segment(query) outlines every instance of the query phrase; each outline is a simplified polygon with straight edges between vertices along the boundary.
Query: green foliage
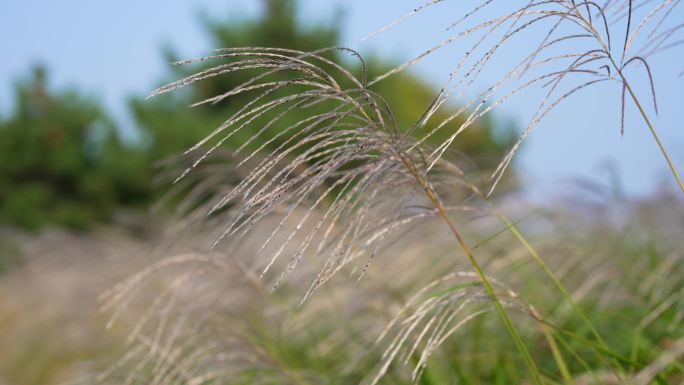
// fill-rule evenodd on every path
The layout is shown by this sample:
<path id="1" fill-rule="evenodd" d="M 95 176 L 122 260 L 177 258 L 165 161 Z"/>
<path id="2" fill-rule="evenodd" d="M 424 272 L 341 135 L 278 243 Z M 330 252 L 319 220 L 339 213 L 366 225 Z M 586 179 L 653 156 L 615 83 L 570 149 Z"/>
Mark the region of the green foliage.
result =
<path id="1" fill-rule="evenodd" d="M 10 116 L 0 122 L 0 215 L 0 221 L 16 224 L 29 229 L 37 229 L 47 223 L 51 223 L 82 229 L 93 222 L 108 219 L 117 205 L 133 203 L 148 195 L 148 188 L 144 174 L 146 170 L 143 154 L 127 148 L 118 139 L 114 124 L 97 102 L 72 90 L 53 92 L 48 89 L 45 69 L 37 67 L 31 78 L 16 84 L 16 106 Z"/>
<path id="2" fill-rule="evenodd" d="M 21 262 L 20 250 L 18 244 L 9 236 L 5 234 L 0 233 L 0 276 L 8 271 L 12 268 L 17 265 Z"/>

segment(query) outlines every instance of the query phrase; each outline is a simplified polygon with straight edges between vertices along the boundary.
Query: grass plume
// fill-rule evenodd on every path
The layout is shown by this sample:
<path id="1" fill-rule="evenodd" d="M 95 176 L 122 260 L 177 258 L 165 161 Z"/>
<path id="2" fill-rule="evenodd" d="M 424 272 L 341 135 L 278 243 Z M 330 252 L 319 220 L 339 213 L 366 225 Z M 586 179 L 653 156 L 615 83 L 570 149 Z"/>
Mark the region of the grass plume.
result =
<path id="1" fill-rule="evenodd" d="M 642 102 L 648 98 L 656 115 L 658 111 L 652 56 L 673 51 L 682 44 L 675 39 L 684 25 L 673 19 L 680 1 L 596 1 L 552 0 L 515 2 L 488 0 L 478 2 L 447 26 L 450 36 L 410 60 L 370 80 L 362 56 L 350 48 L 333 47 L 311 52 L 265 47 L 223 48 L 211 55 L 175 63 L 181 65 L 210 62 L 216 65 L 155 90 L 152 97 L 243 70 L 252 78 L 214 97 L 196 101 L 193 106 L 230 102 L 232 96 L 247 93 L 252 99 L 184 154 L 191 161 L 174 181 L 178 187 L 209 164 L 220 155 L 225 143 L 245 132 L 245 127 L 257 127 L 241 146 L 230 153 L 230 169 L 208 173 L 222 177 L 188 184 L 191 190 L 186 206 L 195 219 L 208 218 L 219 229 L 213 241 L 213 249 L 249 238 L 258 228 L 261 235 L 254 255 L 267 255 L 256 267 L 255 282 L 268 282 L 266 292 L 276 291 L 309 258 L 316 267 L 296 281 L 307 280 L 300 306 L 343 270 L 359 280 L 368 272 L 380 251 L 390 246 L 402 231 L 412 232 L 432 217 L 446 224 L 458 248 L 450 248 L 453 267 L 467 260 L 466 272 L 453 268 L 409 299 L 380 334 L 379 341 L 390 341 L 379 357 L 379 368 L 366 381 L 372 385 L 382 380 L 394 362 L 414 363 L 410 382 L 429 377 L 428 359 L 450 336 L 491 311 L 498 315 L 526 369 L 526 380 L 536 384 L 579 383 L 570 373 L 606 361 L 610 376 L 622 382 L 633 376 L 636 382 L 664 379 L 659 373 L 670 368 L 681 349 L 678 343 L 648 366 L 637 354 L 641 330 L 663 312 L 682 313 L 674 301 L 680 282 L 671 281 L 654 298 L 652 313 L 641 321 L 628 357 L 603 337 L 579 302 L 588 293 L 616 278 L 613 270 L 599 264 L 573 291 L 563 286 L 566 273 L 589 266 L 554 266 L 565 273 L 557 274 L 519 229 L 493 204 L 492 195 L 525 139 L 552 112 L 571 97 L 604 82 L 618 85 L 622 132 L 628 102 L 635 104 L 683 193 L 684 185 Z M 480 253 L 480 244 L 467 239 L 467 225 L 479 215 L 498 219 L 513 236 L 563 298 L 563 306 L 543 308 L 529 302 L 508 283 L 493 277 Z M 485 183 L 474 177 L 450 150 L 461 134 L 497 107 L 534 88 L 542 95 L 520 136 Z M 453 67 L 448 80 L 422 115 L 410 127 L 398 127 L 391 108 L 372 86 L 460 40 L 468 47 Z M 184 377 L 186 367 L 160 369 L 172 353 L 161 340 L 170 318 L 161 317 L 162 329 L 151 339 L 134 338 L 155 354 L 139 365 L 188 383 L 206 383 L 228 374 L 218 369 L 206 370 L 204 377 Z M 208 262 L 212 260 L 181 257 L 153 266 L 115 290 L 106 306 L 118 305 L 148 275 L 167 264 Z M 523 336 L 532 334 L 517 322 L 516 314 L 524 314 L 541 334 L 544 348 L 552 353 L 555 370 L 538 365 L 538 356 Z M 521 39 L 532 41 L 532 48 L 503 70 L 497 54 Z M 447 1 L 428 1 L 377 31 L 376 35 Z M 304 384 L 317 382 L 301 371 L 278 370 L 279 382 Z M 332 53 L 349 55 L 360 63 L 361 73 L 356 74 L 331 60 Z M 435 121 L 436 114 L 454 98 L 463 106 L 442 121 Z M 487 71 L 501 71 L 501 76 L 482 91 L 474 91 Z M 162 302 L 149 309 L 164 314 L 176 299 L 159 297 Z M 182 274 L 171 286 L 183 286 L 203 269 Z M 634 72 L 640 67 L 648 88 L 637 91 Z M 292 112 L 310 111 L 305 118 L 289 119 Z M 583 326 L 572 328 L 572 316 L 578 316 Z M 279 359 L 269 357 L 274 367 L 287 366 Z M 196 349 L 186 357 L 205 357 Z M 432 143 L 432 137 L 446 138 L 439 144 Z M 271 128 L 278 128 L 274 137 L 266 136 Z M 601 384 L 601 374 L 589 373 Z M 586 350 L 597 357 L 582 358 Z M 494 261 L 503 265 L 509 256 Z M 275 78 L 286 73 L 287 81 Z"/>

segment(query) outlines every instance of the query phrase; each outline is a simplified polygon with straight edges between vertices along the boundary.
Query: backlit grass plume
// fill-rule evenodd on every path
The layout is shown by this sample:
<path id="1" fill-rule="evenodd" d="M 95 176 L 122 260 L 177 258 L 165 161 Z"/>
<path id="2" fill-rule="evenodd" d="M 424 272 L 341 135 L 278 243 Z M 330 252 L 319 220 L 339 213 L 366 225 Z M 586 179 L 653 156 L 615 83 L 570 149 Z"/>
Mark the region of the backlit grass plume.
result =
<path id="1" fill-rule="evenodd" d="M 230 91 L 199 103 L 217 103 L 240 92 L 254 92 L 254 99 L 187 153 L 201 153 L 176 181 L 180 181 L 206 160 L 225 142 L 249 124 L 263 125 L 263 129 L 259 130 L 231 155 L 237 160 L 236 170 L 248 166 L 249 172 L 226 193 L 218 196 L 205 205 L 205 216 L 224 211 L 225 227 L 213 245 L 225 239 L 246 234 L 258 221 L 277 210 L 283 214 L 279 223 L 263 240 L 262 249 L 266 249 L 280 233 L 286 234 L 260 274 L 265 276 L 279 257 L 287 258 L 286 268 L 273 283 L 274 289 L 285 276 L 299 264 L 305 252 L 313 250 L 326 258 L 323 267 L 312 283 L 309 294 L 347 262 L 365 256 L 359 276 L 391 232 L 421 219 L 456 210 L 467 210 L 462 206 L 443 206 L 436 191 L 445 191 L 450 196 L 465 196 L 470 185 L 464 180 L 462 171 L 453 163 L 442 162 L 426 177 L 428 165 L 424 157 L 428 145 L 417 143 L 406 131 L 395 126 L 392 113 L 381 97 L 368 89 L 364 78 L 359 79 L 323 56 L 329 50 L 349 52 L 361 61 L 360 56 L 349 49 L 337 48 L 311 53 L 269 48 L 221 49 L 216 55 L 186 61 L 181 64 L 212 60 L 231 60 L 228 64 L 221 65 L 158 89 L 153 96 L 217 75 L 240 70 L 262 70 L 250 80 Z M 295 122 L 287 122 L 289 111 L 311 109 L 312 115 Z M 279 127 L 276 137 L 257 139 L 270 125 Z M 288 72 L 292 80 L 270 81 L 269 76 L 279 72 Z M 285 250 L 295 241 L 294 252 L 284 257 Z M 247 149 L 252 140 L 263 144 L 254 149 Z M 439 208 L 429 204 L 429 200 L 439 202 Z M 352 85 L 344 89 L 343 83 Z M 429 199 L 422 197 L 426 191 Z"/>
<path id="2" fill-rule="evenodd" d="M 652 111 L 657 114 L 658 110 L 654 78 L 649 62 L 654 56 L 668 54 L 674 59 L 676 52 L 684 43 L 681 39 L 682 23 L 680 1 L 621 0 L 589 1 L 560 0 L 528 1 L 502 1 L 489 0 L 477 2 L 459 2 L 452 24 L 446 26 L 450 36 L 398 67 L 370 81 L 371 85 L 389 76 L 406 69 L 435 52 L 460 41 L 466 50 L 454 60 L 454 66 L 446 83 L 432 106 L 418 124 L 426 124 L 438 108 L 451 98 L 465 99 L 462 110 L 438 124 L 427 136 L 441 130 L 449 130 L 453 134 L 429 156 L 430 160 L 438 159 L 445 148 L 479 118 L 512 97 L 530 88 L 541 88 L 543 95 L 517 142 L 504 158 L 492 176 L 491 193 L 523 141 L 548 114 L 570 96 L 604 82 L 614 82 L 619 86 L 620 94 L 616 99 L 621 106 L 621 123 L 623 131 L 626 103 L 633 103 L 649 129 L 683 193 L 684 185 L 675 166 L 658 136 L 645 102 L 652 102 Z M 429 7 L 446 6 L 447 0 L 431 0 L 384 27 L 370 37 L 424 11 Z M 510 60 L 517 54 L 508 52 L 505 61 L 497 60 L 499 52 L 515 44 L 528 44 L 533 41 L 532 50 L 517 50 L 518 61 Z M 481 92 L 473 90 L 485 73 L 493 73 L 500 78 Z M 467 114 L 466 122 L 455 129 L 447 124 L 461 114 Z M 634 85 L 644 78 L 648 87 L 638 91 Z M 600 101 L 607 104 L 614 101 Z"/>
<path id="3" fill-rule="evenodd" d="M 442 287 L 455 278 L 466 280 L 426 298 L 420 291 L 390 323 L 379 340 L 390 339 L 372 383 L 379 382 L 393 361 L 416 359 L 411 381 L 418 381 L 430 356 L 449 336 L 471 320 L 490 311 L 497 314 L 527 370 L 529 381 L 536 384 L 575 383 L 566 356 L 571 355 L 582 365 L 590 367 L 565 340 L 581 341 L 619 379 L 626 379 L 637 370 L 646 373 L 636 354 L 628 358 L 612 349 L 577 302 L 582 296 L 565 288 L 560 278 L 524 235 L 489 198 L 524 140 L 547 115 L 571 96 L 606 81 L 619 85 L 616 100 L 622 111 L 633 104 L 651 132 L 683 193 L 684 186 L 654 127 L 649 111 L 658 112 L 654 73 L 648 61 L 655 55 L 673 52 L 683 43 L 678 37 L 684 23 L 677 19 L 680 1 L 577 1 L 563 0 L 523 1 L 489 0 L 456 4 L 453 23 L 445 26 L 452 35 L 411 60 L 374 79 L 367 79 L 365 62 L 354 49 L 335 47 L 309 52 L 278 48 L 252 47 L 219 49 L 212 55 L 175 63 L 183 66 L 205 61 L 215 65 L 153 91 L 152 97 L 243 70 L 252 78 L 192 106 L 232 102 L 231 96 L 247 93 L 250 101 L 184 154 L 191 161 L 175 180 L 180 191 L 186 182 L 190 189 L 183 206 L 195 218 L 209 218 L 219 229 L 213 244 L 232 243 L 259 230 L 257 257 L 266 255 L 256 274 L 274 290 L 305 261 L 318 267 L 308 277 L 302 303 L 340 270 L 351 271 L 357 279 L 364 275 L 380 250 L 402 231 L 412 231 L 421 220 L 436 216 L 451 233 L 454 264 L 467 260 L 467 273 L 449 273 L 426 287 Z M 552 314 L 538 312 L 507 285 L 491 278 L 461 227 L 477 215 L 496 219 L 542 273 L 564 304 Z M 459 163 L 450 150 L 461 134 L 502 103 L 530 89 L 542 90 L 542 97 L 519 138 L 485 183 Z M 412 126 L 398 127 L 391 108 L 372 86 L 458 40 L 468 47 L 457 57 L 447 82 Z M 528 315 L 552 357 L 558 379 L 549 379 L 549 368 L 540 367 L 509 312 Z M 518 60 L 497 61 L 500 52 L 521 39 L 532 43 L 532 50 L 517 50 Z M 431 0 L 378 31 L 382 31 L 448 1 Z M 577 333 L 551 321 L 569 312 L 578 317 L 583 333 Z M 347 54 L 360 63 L 360 73 L 353 73 L 331 59 L 332 54 Z M 215 158 L 234 137 L 242 144 L 228 155 L 230 161 L 222 166 Z M 455 99 L 463 106 L 443 120 L 435 121 L 439 110 Z M 585 286 L 589 289 L 605 282 L 608 276 L 599 270 Z M 480 81 L 489 70 L 501 76 L 481 89 Z M 189 183 L 188 179 L 208 164 L 213 171 Z M 307 383 L 307 377 L 296 374 L 283 382 Z M 645 90 L 635 87 L 636 77 L 647 80 Z M 205 383 L 201 376 L 188 383 Z M 663 307 L 671 311 L 675 300 Z M 446 138 L 435 145 L 433 138 Z M 115 299 L 125 298 L 125 289 Z"/>

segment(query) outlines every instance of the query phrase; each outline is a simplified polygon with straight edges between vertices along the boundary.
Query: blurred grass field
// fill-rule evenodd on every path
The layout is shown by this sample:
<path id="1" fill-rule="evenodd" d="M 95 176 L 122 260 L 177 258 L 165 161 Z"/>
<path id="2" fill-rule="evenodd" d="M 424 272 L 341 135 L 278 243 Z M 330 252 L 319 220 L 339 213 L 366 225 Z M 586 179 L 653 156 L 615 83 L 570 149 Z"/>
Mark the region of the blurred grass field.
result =
<path id="1" fill-rule="evenodd" d="M 441 224 L 428 222 L 415 233 L 396 241 L 361 282 L 355 282 L 353 271 L 348 269 L 322 288 L 304 307 L 296 307 L 315 268 L 302 268 L 272 295 L 267 283 L 249 273 L 257 263 L 251 258 L 259 241 L 253 239 L 213 252 L 207 251 L 206 234 L 178 236 L 160 231 L 159 223 L 145 237 L 108 225 L 86 235 L 62 230 L 48 230 L 39 235 L 12 235 L 19 243 L 18 250 L 9 252 L 17 262 L 0 277 L 0 379 L 3 384 L 23 385 L 54 384 L 89 378 L 139 347 L 143 337 L 145 354 L 130 356 L 131 362 L 108 374 L 107 383 L 143 383 L 209 377 L 196 381 L 211 383 L 211 373 L 232 383 L 350 384 L 368 380 L 377 372 L 389 339 L 375 340 L 419 288 L 450 271 L 468 270 L 464 255 L 454 261 L 454 248 L 446 241 Z M 681 235 L 684 228 L 682 201 L 675 195 L 665 193 L 647 200 L 616 203 L 590 194 L 592 202 L 540 210 L 529 204 L 512 210 L 525 218 L 520 224 L 616 354 L 627 362 L 629 372 L 640 373 L 646 364 L 680 349 L 684 335 L 684 265 Z M 498 233 L 496 223 L 474 217 L 470 238 L 482 240 L 476 246 L 486 268 L 557 325 L 578 335 L 561 335 L 560 341 L 578 357 L 566 357 L 576 384 L 617 384 L 611 362 L 581 341 L 590 333 L 550 288 L 550 284 L 508 232 Z M 433 354 L 418 383 L 516 384 L 525 375 L 519 357 L 494 313 L 487 311 L 451 334 Z M 557 377 L 556 367 L 539 328 L 524 313 L 511 312 L 544 376 Z M 101 295 L 154 264 L 171 258 L 177 261 L 149 273 L 144 283 L 126 296 L 125 304 L 102 312 L 97 310 L 111 297 Z M 414 354 L 391 364 L 381 383 L 410 383 L 410 373 L 424 347 L 420 341 Z M 447 280 L 425 292 L 420 300 L 452 295 L 477 283 L 465 275 Z M 682 363 L 675 355 L 661 370 L 659 383 L 677 384 L 684 380 Z M 164 361 L 182 356 L 183 373 Z M 404 353 L 418 336 L 417 330 L 400 351 Z M 115 313 L 117 318 L 110 331 L 104 326 Z M 475 302 L 467 307 L 467 315 L 481 308 Z"/>

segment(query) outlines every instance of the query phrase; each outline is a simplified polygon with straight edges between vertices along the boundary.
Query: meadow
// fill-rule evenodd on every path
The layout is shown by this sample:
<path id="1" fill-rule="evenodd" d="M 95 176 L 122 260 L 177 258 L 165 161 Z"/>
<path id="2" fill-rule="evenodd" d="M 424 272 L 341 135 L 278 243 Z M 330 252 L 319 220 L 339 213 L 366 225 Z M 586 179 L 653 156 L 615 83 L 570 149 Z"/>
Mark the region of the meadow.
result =
<path id="1" fill-rule="evenodd" d="M 25 375 L 38 369 L 11 371 L 19 365 L 68 374 L 59 382 L 98 384 L 656 384 L 684 384 L 684 262 L 681 235 L 684 230 L 684 185 L 676 167 L 677 146 L 662 142 L 654 119 L 659 103 L 651 60 L 656 54 L 678 58 L 679 1 L 613 0 L 580 2 L 560 0 L 499 3 L 487 0 L 456 8 L 452 36 L 405 63 L 388 68 L 350 48 L 336 47 L 310 49 L 254 46 L 218 48 L 212 55 L 176 61 L 178 78 L 152 91 L 150 104 L 176 94 L 193 96 L 193 109 L 229 108 L 181 154 L 165 157 L 158 179 L 170 187 L 155 202 L 173 209 L 148 233 L 103 231 L 102 239 L 64 241 L 64 234 L 37 242 L 50 250 L 66 243 L 80 250 L 60 254 L 85 255 L 94 248 L 99 258 L 45 267 L 46 257 L 30 259 L 3 283 L 11 293 L 0 326 L 21 338 L 56 339 L 56 350 L 2 350 L 0 361 L 7 362 L 8 383 L 53 383 Z M 615 100 L 599 102 L 619 104 L 614 128 L 622 131 L 631 115 L 650 136 L 670 174 L 660 190 L 646 198 L 626 198 L 616 186 L 590 180 L 568 186 L 565 196 L 549 197 L 550 205 L 528 200 L 524 192 L 524 176 L 510 169 L 525 140 L 559 106 L 603 83 L 616 86 Z M 93 331 L 73 359 L 65 359 L 59 348 L 62 331 L 41 331 L 19 315 L 27 303 L 57 296 L 50 279 L 43 278 L 45 269 L 68 289 L 89 292 L 83 311 L 64 311 L 76 294 L 67 294 L 49 317 L 96 320 L 110 332 Z M 381 86 L 457 40 L 467 45 L 442 88 L 435 92 L 412 121 L 402 116 L 395 100 L 409 99 L 413 88 Z M 536 107 L 514 141 L 493 143 L 469 135 L 489 128 L 488 116 L 512 98 L 522 98 Z M 444 1 L 432 0 L 379 28 L 374 35 L 392 33 L 392 29 Z M 518 50 L 518 60 L 497 62 L 497 53 L 517 44 L 516 39 L 534 40 L 532 51 Z M 490 72 L 500 75 L 492 85 L 475 85 Z M 474 142 L 487 149 L 487 156 L 479 158 Z M 42 254 L 19 242 L 24 254 Z M 20 291 L 21 282 L 31 282 L 32 291 Z"/>

